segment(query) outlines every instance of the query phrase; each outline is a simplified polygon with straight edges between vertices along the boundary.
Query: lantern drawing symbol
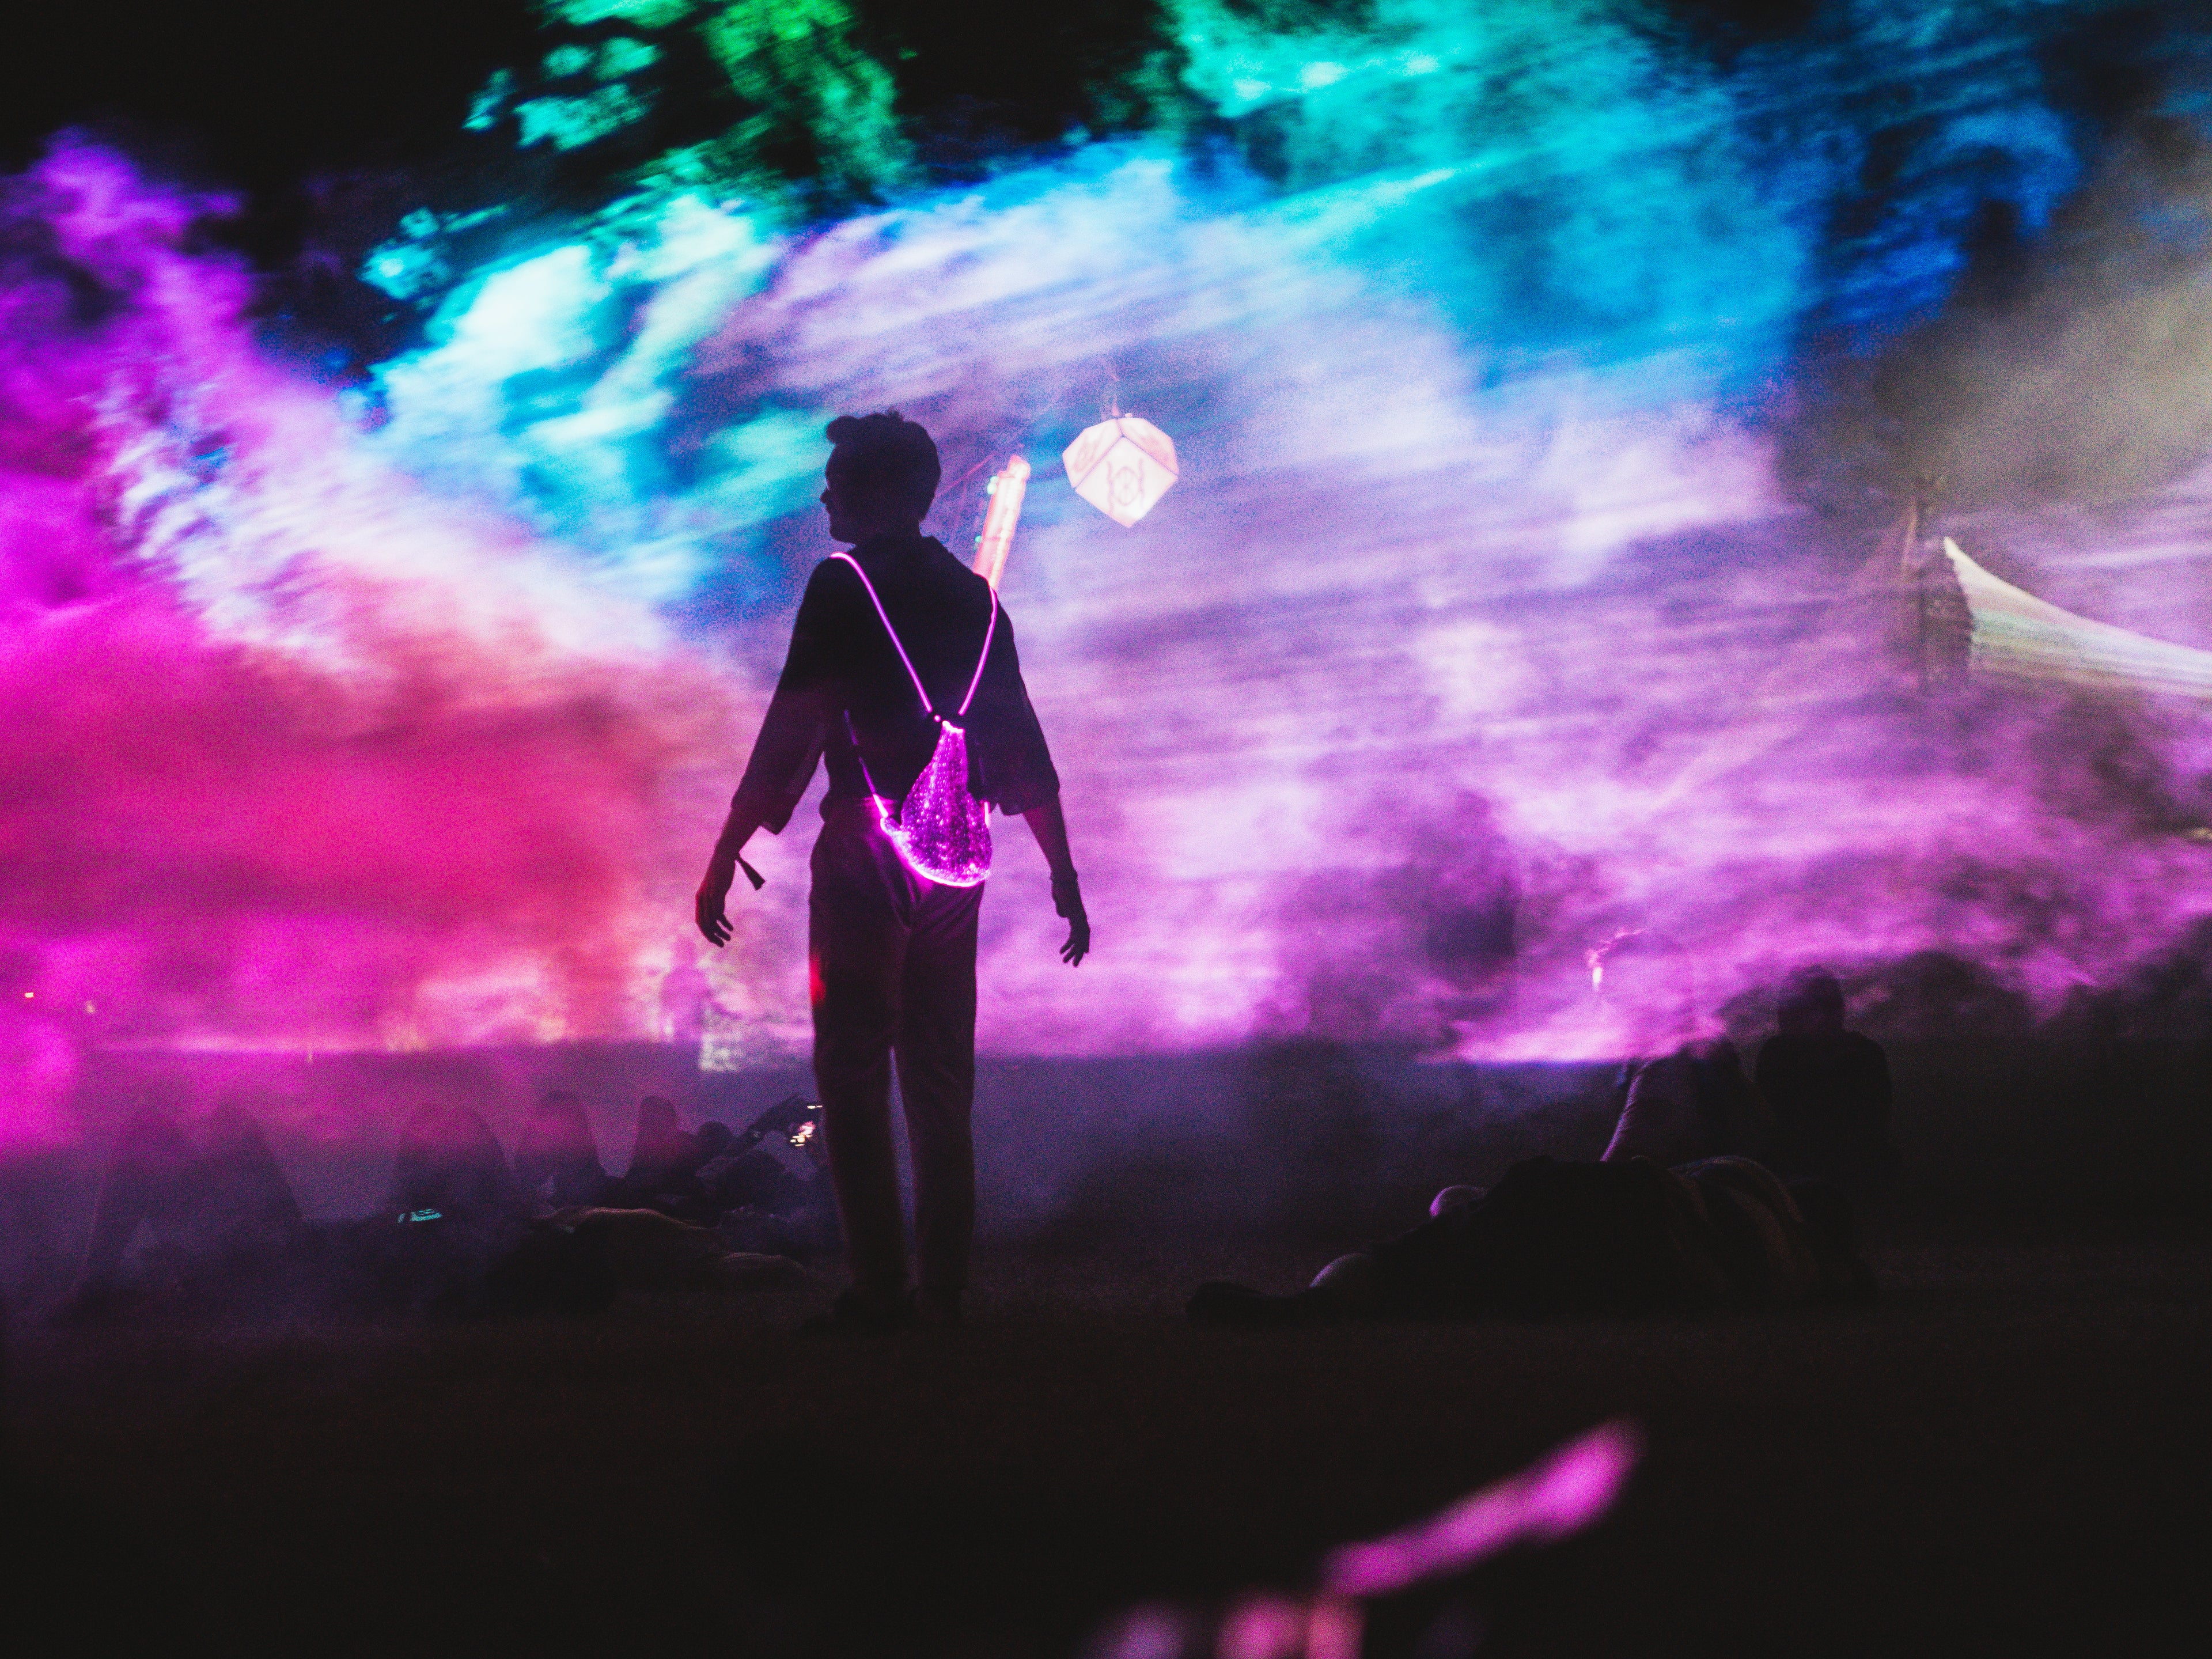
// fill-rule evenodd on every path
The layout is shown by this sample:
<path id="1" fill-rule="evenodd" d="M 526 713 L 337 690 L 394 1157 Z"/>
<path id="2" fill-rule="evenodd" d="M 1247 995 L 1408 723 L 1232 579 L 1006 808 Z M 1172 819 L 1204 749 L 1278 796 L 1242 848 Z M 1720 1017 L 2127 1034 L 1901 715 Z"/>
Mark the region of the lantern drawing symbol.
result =
<path id="1" fill-rule="evenodd" d="M 1178 479 L 1179 469 L 1175 447 L 1169 436 L 1142 417 L 1118 414 L 1085 430 L 1062 453 L 1068 478 L 1080 496 L 1126 527 L 1135 526 Z"/>

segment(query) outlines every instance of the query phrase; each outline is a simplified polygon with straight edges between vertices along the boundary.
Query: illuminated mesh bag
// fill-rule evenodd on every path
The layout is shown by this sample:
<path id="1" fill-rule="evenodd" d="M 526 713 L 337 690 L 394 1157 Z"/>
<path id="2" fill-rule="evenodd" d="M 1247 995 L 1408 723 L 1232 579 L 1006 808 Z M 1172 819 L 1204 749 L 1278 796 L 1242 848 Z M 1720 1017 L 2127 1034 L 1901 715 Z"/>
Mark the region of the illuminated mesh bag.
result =
<path id="1" fill-rule="evenodd" d="M 995 588 L 992 589 L 990 618 L 975 673 L 955 716 L 938 714 L 872 583 L 856 560 L 842 552 L 830 556 L 849 564 L 858 574 L 913 682 L 924 709 L 939 725 L 939 735 L 930 760 L 902 800 L 895 805 L 877 789 L 862 758 L 860 763 L 883 830 L 909 868 L 933 883 L 963 887 L 980 884 L 989 873 L 992 848 L 985 805 L 969 792 L 967 737 L 962 724 L 976 693 L 994 635 L 998 605 Z M 847 718 L 857 758 L 860 747 Z"/>

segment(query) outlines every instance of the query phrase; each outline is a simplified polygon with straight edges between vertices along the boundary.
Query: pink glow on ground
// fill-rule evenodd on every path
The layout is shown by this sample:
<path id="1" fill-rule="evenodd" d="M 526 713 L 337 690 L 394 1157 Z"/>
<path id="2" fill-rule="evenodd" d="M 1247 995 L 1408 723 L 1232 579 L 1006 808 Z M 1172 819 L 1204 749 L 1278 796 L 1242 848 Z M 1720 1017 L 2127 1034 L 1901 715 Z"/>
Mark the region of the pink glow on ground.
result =
<path id="1" fill-rule="evenodd" d="M 1641 1453 L 1641 1435 L 1626 1422 L 1604 1425 L 1558 1449 L 1525 1472 L 1485 1488 L 1422 1522 L 1382 1539 L 1340 1547 L 1330 1555 L 1322 1569 L 1325 1586 L 1340 1595 L 1370 1597 L 1395 1594 L 1425 1580 L 1457 1575 L 1513 1546 L 1553 1542 L 1582 1530 L 1601 1518 L 1616 1500 Z"/>

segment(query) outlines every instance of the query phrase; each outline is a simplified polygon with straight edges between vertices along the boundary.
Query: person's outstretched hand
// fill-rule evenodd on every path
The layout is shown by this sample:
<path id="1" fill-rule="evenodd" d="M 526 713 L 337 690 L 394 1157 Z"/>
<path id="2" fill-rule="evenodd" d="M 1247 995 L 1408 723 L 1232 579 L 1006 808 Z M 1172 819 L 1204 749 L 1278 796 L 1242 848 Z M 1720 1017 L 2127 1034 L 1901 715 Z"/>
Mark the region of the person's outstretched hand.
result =
<path id="1" fill-rule="evenodd" d="M 1053 881 L 1052 890 L 1056 914 L 1070 923 L 1069 935 L 1059 951 L 1063 961 L 1071 966 L 1079 965 L 1091 950 L 1091 932 L 1077 879 L 1073 874 Z"/>

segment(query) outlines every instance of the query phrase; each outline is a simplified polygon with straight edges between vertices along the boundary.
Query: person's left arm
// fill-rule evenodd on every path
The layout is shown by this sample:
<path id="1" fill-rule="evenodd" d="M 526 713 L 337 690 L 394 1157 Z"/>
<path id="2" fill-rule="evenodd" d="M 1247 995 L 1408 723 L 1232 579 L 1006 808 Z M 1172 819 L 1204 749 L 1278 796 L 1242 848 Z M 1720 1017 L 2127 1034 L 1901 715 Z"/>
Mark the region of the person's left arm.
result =
<path id="1" fill-rule="evenodd" d="M 1052 893 L 1056 914 L 1069 923 L 1069 933 L 1060 951 L 1063 960 L 1070 966 L 1078 966 L 1090 951 L 1091 940 L 1090 926 L 1069 845 L 1064 813 L 1057 793 L 1050 801 L 1022 814 L 1049 866 Z"/>
<path id="2" fill-rule="evenodd" d="M 1012 620 L 1001 607 L 990 655 L 978 690 L 971 723 L 981 793 L 1008 816 L 1020 816 L 1027 823 L 1048 864 L 1055 913 L 1070 924 L 1060 955 L 1070 966 L 1079 965 L 1091 949 L 1091 931 L 1071 850 L 1058 777 L 1046 739 L 1023 680 Z"/>

